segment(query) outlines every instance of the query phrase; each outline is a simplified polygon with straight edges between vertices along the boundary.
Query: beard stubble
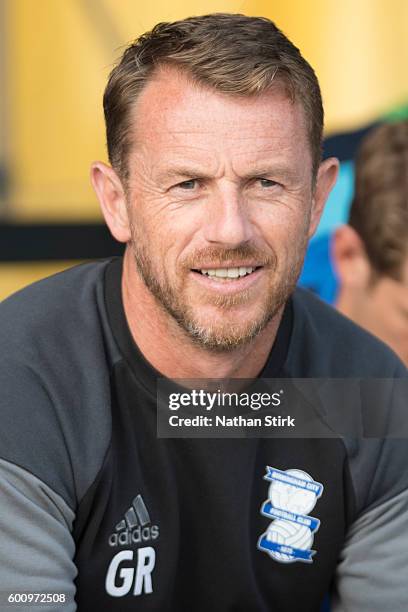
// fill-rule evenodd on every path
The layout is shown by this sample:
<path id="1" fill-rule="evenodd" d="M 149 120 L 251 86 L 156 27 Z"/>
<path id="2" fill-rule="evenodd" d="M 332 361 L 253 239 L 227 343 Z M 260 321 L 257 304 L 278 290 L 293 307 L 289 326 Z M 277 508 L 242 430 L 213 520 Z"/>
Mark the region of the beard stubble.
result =
<path id="1" fill-rule="evenodd" d="M 200 269 L 200 262 L 214 263 L 214 268 L 227 261 L 244 261 L 250 259 L 259 262 L 271 276 L 270 285 L 266 291 L 267 295 L 257 316 L 240 326 L 228 320 L 228 311 L 248 301 L 251 296 L 251 290 L 245 290 L 233 295 L 205 294 L 206 303 L 213 305 L 220 311 L 220 321 L 206 322 L 200 321 L 193 308 L 183 296 L 183 286 L 175 287 L 164 275 L 161 279 L 156 271 L 146 242 L 132 226 L 132 239 L 131 248 L 139 275 L 163 312 L 172 318 L 195 345 L 213 352 L 230 352 L 250 342 L 263 331 L 271 320 L 276 316 L 295 288 L 302 266 L 307 243 L 307 238 L 297 245 L 292 264 L 286 274 L 280 278 L 276 277 L 277 259 L 276 254 L 268 254 L 248 244 L 241 245 L 233 249 L 224 249 L 209 247 L 196 252 L 181 262 L 182 274 L 182 286 L 187 275 L 194 269 Z"/>

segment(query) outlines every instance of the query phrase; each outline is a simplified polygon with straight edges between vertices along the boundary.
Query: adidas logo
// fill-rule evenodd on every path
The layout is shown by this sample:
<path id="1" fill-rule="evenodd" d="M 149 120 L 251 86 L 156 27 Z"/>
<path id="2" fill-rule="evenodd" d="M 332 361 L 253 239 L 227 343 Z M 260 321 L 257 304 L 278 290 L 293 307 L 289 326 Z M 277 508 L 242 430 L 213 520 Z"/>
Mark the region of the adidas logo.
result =
<path id="1" fill-rule="evenodd" d="M 115 526 L 115 531 L 109 538 L 109 545 L 113 547 L 134 544 L 143 543 L 147 541 L 154 540 L 159 537 L 159 527 L 156 525 L 150 525 L 151 521 L 148 511 L 141 495 L 139 494 L 133 499 L 131 507 L 126 511 L 123 519 Z"/>

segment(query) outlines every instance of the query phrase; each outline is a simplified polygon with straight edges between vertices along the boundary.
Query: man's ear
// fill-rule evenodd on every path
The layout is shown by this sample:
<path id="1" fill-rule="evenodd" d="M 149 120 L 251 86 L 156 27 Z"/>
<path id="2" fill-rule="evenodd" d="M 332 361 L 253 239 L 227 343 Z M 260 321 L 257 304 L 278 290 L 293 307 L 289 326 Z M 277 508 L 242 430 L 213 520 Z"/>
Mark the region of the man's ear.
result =
<path id="1" fill-rule="evenodd" d="M 310 224 L 309 229 L 309 238 L 312 237 L 316 230 L 323 212 L 325 204 L 330 193 L 336 182 L 339 169 L 339 163 L 338 159 L 332 157 L 323 161 L 320 165 L 318 170 L 313 198 Z"/>
<path id="2" fill-rule="evenodd" d="M 91 182 L 98 198 L 105 221 L 108 226 L 111 233 L 116 240 L 126 243 L 130 241 L 131 237 L 130 225 L 126 203 L 125 192 L 121 181 L 115 171 L 109 166 L 101 162 L 94 162 L 91 167 Z"/>
<path id="3" fill-rule="evenodd" d="M 341 288 L 348 289 L 361 290 L 366 288 L 370 282 L 371 276 L 371 266 L 367 256 L 363 242 L 357 232 L 350 226 L 346 224 L 339 227 L 334 231 L 331 242 L 331 258 L 336 272 L 339 278 Z"/>

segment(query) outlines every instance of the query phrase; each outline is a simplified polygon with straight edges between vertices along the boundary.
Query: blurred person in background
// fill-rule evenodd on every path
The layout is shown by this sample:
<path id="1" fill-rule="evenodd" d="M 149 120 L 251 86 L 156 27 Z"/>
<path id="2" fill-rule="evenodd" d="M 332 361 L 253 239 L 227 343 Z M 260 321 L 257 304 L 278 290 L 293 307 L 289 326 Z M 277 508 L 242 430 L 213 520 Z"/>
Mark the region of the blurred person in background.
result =
<path id="1" fill-rule="evenodd" d="M 341 312 L 388 344 L 404 362 L 408 365 L 408 119 L 400 122 L 381 125 L 370 132 L 363 141 L 357 155 L 355 167 L 355 192 L 348 223 L 338 228 L 333 236 L 332 255 L 339 282 L 336 306 Z"/>

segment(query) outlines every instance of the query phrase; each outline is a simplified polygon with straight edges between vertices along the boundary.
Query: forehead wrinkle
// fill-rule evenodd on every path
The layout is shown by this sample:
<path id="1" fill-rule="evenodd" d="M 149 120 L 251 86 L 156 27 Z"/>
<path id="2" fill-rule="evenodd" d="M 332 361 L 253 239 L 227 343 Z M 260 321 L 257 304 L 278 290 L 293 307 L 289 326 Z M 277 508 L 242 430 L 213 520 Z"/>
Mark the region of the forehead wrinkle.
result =
<path id="1" fill-rule="evenodd" d="M 134 149 L 133 159 L 135 163 L 140 162 L 150 167 L 149 174 L 161 181 L 178 176 L 200 178 L 204 179 L 215 178 L 229 172 L 229 167 L 233 176 L 246 179 L 269 174 L 288 182 L 295 182 L 303 177 L 302 167 L 306 172 L 305 163 L 300 169 L 297 157 L 290 154 L 293 148 L 290 143 L 283 143 L 279 137 L 268 136 L 268 143 L 254 141 L 252 147 L 240 148 L 232 147 L 219 149 L 219 143 L 201 142 L 187 144 L 180 142 L 165 142 L 156 147 L 150 148 L 149 141 L 144 139 L 143 143 L 139 142 L 141 146 Z M 224 146 L 226 142 L 222 141 L 220 145 Z M 271 140 L 277 143 L 271 145 Z M 153 155 L 148 153 L 149 148 Z"/>
<path id="2" fill-rule="evenodd" d="M 158 100 L 154 100 L 146 109 L 146 104 L 138 108 L 138 112 L 133 108 L 133 126 L 142 130 L 145 135 L 165 134 L 169 136 L 198 135 L 217 135 L 221 134 L 245 141 L 254 139 L 254 131 L 256 139 L 267 140 L 272 137 L 271 132 L 278 128 L 279 133 L 275 138 L 287 138 L 291 136 L 291 129 L 296 114 L 296 109 L 291 108 L 286 121 L 282 124 L 280 116 L 276 116 L 272 105 L 269 111 L 257 109 L 257 114 L 252 113 L 249 125 L 247 121 L 248 115 L 240 108 L 236 109 L 232 108 L 227 118 L 223 116 L 218 117 L 218 110 L 211 107 L 210 103 L 208 110 L 205 105 L 200 105 L 195 101 L 194 106 L 182 104 L 181 108 L 175 108 L 166 104 L 158 107 Z M 144 121 L 140 124 L 137 118 L 140 111 L 144 116 Z M 302 125 L 305 120 L 302 116 Z"/>
<path id="3" fill-rule="evenodd" d="M 284 132 L 276 133 L 263 123 L 259 123 L 259 129 L 254 130 L 253 125 L 247 126 L 241 122 L 236 129 L 223 125 L 223 129 L 217 128 L 209 128 L 208 124 L 202 127 L 195 124 L 190 127 L 178 127 L 171 123 L 163 126 L 156 122 L 149 125 L 144 124 L 137 130 L 137 122 L 134 126 L 133 141 L 136 146 L 144 141 L 148 144 L 154 142 L 162 148 L 191 148 L 197 150 L 207 150 L 212 152 L 218 148 L 221 144 L 224 148 L 227 143 L 230 147 L 234 147 L 234 155 L 247 155 L 249 149 L 245 148 L 249 144 L 255 155 L 265 152 L 274 153 L 278 148 L 281 152 L 293 148 L 293 135 Z"/>
<path id="4" fill-rule="evenodd" d="M 157 162 L 153 164 L 157 170 L 157 176 L 164 178 L 175 176 L 194 176 L 198 178 L 208 178 L 221 175 L 230 168 L 234 175 L 247 178 L 264 174 L 275 174 L 293 181 L 303 174 L 299 165 L 298 160 L 284 154 L 287 147 L 283 146 L 276 146 L 258 147 L 253 151 L 233 149 L 232 153 L 228 150 L 218 150 L 211 145 L 205 146 L 201 144 L 186 146 L 180 143 L 166 144 L 156 151 L 158 157 Z"/>
<path id="5" fill-rule="evenodd" d="M 291 158 L 291 150 L 295 155 L 296 151 L 292 143 L 278 136 L 270 136 L 266 137 L 269 144 L 258 142 L 265 139 L 256 138 L 252 135 L 247 138 L 240 138 L 251 142 L 251 147 L 237 148 L 233 140 L 230 146 L 226 147 L 225 139 L 217 140 L 217 142 L 208 141 L 190 142 L 180 142 L 176 141 L 170 142 L 160 142 L 160 148 L 155 147 L 155 152 L 161 153 L 166 152 L 172 157 L 182 152 L 180 162 L 189 159 L 189 155 L 201 154 L 208 155 L 208 159 L 212 161 L 214 156 L 227 157 L 231 159 L 239 157 L 246 157 L 249 159 L 257 159 L 260 157 L 268 157 L 267 162 L 276 157 L 281 158 L 283 153 L 288 152 Z M 142 141 L 140 140 L 135 144 L 144 145 L 145 150 L 149 148 L 150 141 L 146 140 Z"/>
<path id="6" fill-rule="evenodd" d="M 184 123 L 175 125 L 174 118 L 164 118 L 165 112 L 149 117 L 147 121 L 139 122 L 133 122 L 133 146 L 139 147 L 142 143 L 149 148 L 153 147 L 162 150 L 174 148 L 179 149 L 187 149 L 206 152 L 213 155 L 221 145 L 224 149 L 221 154 L 226 153 L 225 149 L 232 148 L 235 156 L 258 156 L 266 153 L 271 154 L 287 152 L 295 155 L 297 148 L 293 141 L 293 131 L 290 126 L 275 126 L 275 121 L 258 120 L 255 124 L 252 120 L 249 125 L 241 120 L 231 123 L 208 123 L 208 117 L 197 123 L 197 118 L 188 118 L 185 114 L 179 113 L 180 121 Z M 248 150 L 248 146 L 254 151 Z"/>
<path id="7" fill-rule="evenodd" d="M 284 141 L 291 141 L 293 135 L 282 130 L 279 134 L 271 131 L 272 126 L 265 125 L 265 122 L 260 122 L 259 126 L 247 125 L 242 120 L 230 125 L 222 122 L 218 125 L 209 125 L 208 121 L 201 127 L 195 122 L 190 126 L 176 127 L 173 122 L 167 122 L 162 125 L 157 121 L 150 125 L 144 124 L 143 131 L 145 136 L 155 135 L 161 135 L 174 138 L 186 136 L 214 136 L 218 137 L 222 135 L 233 140 L 251 141 L 255 142 Z M 135 139 L 137 138 L 137 123 L 133 134 Z"/>

